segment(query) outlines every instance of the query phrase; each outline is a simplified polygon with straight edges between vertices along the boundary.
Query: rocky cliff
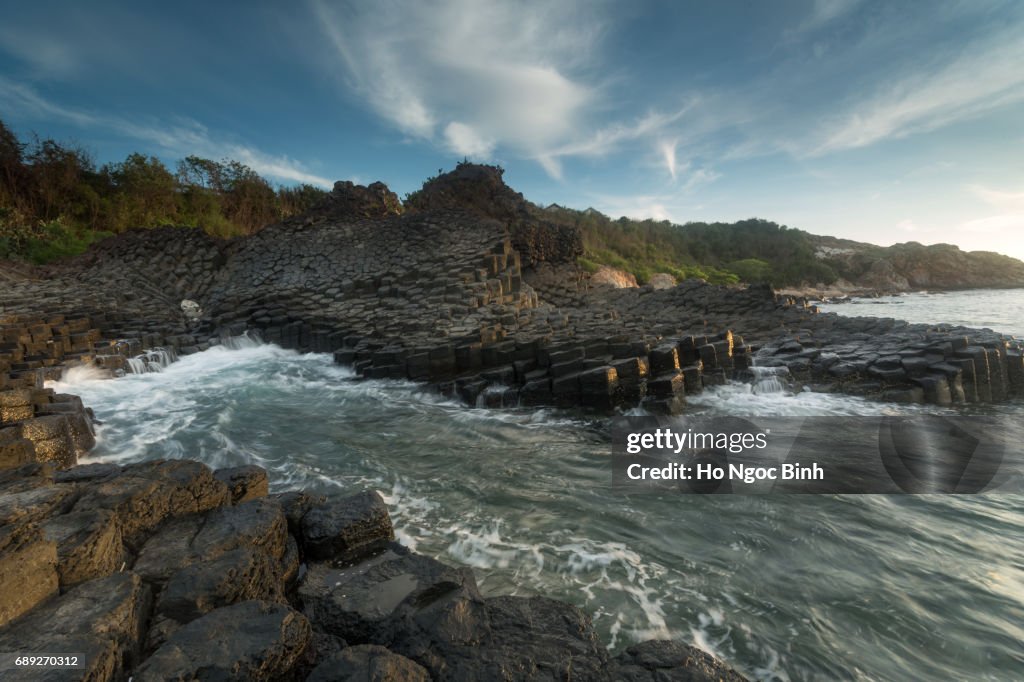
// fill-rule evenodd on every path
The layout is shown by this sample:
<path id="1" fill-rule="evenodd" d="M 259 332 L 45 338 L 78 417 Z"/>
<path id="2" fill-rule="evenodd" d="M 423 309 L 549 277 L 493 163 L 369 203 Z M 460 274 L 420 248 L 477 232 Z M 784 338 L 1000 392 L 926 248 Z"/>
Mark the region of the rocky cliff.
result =
<path id="1" fill-rule="evenodd" d="M 998 253 L 979 251 L 966 252 L 953 245 L 941 244 L 926 246 L 916 242 L 910 242 L 884 247 L 853 241 L 821 236 L 809 235 L 815 246 L 816 256 L 832 268 L 855 288 L 886 292 L 895 292 L 925 290 L 948 290 L 982 288 L 1009 288 L 1024 287 L 1024 262 Z"/>

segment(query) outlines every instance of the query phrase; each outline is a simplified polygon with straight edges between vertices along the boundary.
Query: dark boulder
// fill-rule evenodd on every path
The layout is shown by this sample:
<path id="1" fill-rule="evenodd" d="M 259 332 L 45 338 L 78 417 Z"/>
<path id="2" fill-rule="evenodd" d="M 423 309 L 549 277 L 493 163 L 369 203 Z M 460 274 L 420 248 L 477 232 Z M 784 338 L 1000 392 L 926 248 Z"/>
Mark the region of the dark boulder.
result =
<path id="1" fill-rule="evenodd" d="M 610 675 L 612 679 L 628 682 L 746 682 L 746 678 L 733 670 L 704 651 L 677 641 L 665 640 L 651 640 L 628 647 L 624 652 L 614 659 Z"/>
<path id="2" fill-rule="evenodd" d="M 41 653 L 72 653 L 80 656 L 82 668 L 74 670 L 75 679 L 94 680 L 123 679 L 139 659 L 144 628 L 151 603 L 150 592 L 136 574 L 124 572 L 82 583 L 61 596 L 51 600 L 0 631 L 0 651 Z M 26 672 L 22 676 L 9 679 L 38 679 L 39 671 Z M 51 678 L 67 679 L 66 672 L 53 670 Z"/>
<path id="3" fill-rule="evenodd" d="M 90 510 L 56 516 L 45 521 L 42 525 L 46 538 L 57 544 L 58 570 L 62 589 L 95 578 L 106 576 L 118 570 L 127 559 L 122 542 L 122 538 L 116 515 L 108 510 Z"/>
<path id="4" fill-rule="evenodd" d="M 375 645 L 360 645 L 346 648 L 322 661 L 305 680 L 309 682 L 428 682 L 431 678 L 424 668 L 408 658 L 394 653 L 384 647 Z"/>
<path id="5" fill-rule="evenodd" d="M 281 505 L 287 520 L 289 532 L 293 535 L 300 536 L 302 519 L 307 512 L 314 507 L 325 503 L 327 498 L 322 495 L 313 495 L 303 491 L 289 491 L 272 497 Z"/>
<path id="6" fill-rule="evenodd" d="M 426 625 L 437 620 L 448 620 L 453 627 L 461 631 L 460 640 L 473 641 L 475 625 L 468 622 L 469 615 L 482 609 L 482 600 L 471 570 L 453 568 L 430 558 L 410 553 L 405 548 L 393 544 L 380 555 L 353 566 L 338 568 L 328 563 L 311 563 L 297 593 L 306 613 L 319 627 L 351 643 L 386 643 L 397 629 L 417 629 L 416 622 Z"/>
<path id="7" fill-rule="evenodd" d="M 157 601 L 155 609 L 157 615 L 172 619 L 181 624 L 187 623 L 215 609 L 253 599 L 280 603 L 284 602 L 282 581 L 277 563 L 265 552 L 247 546 L 226 553 L 214 559 L 194 563 L 178 571 L 171 576 Z"/>
<path id="8" fill-rule="evenodd" d="M 269 485 L 267 471 L 261 467 L 254 465 L 241 466 L 216 470 L 214 474 L 215 478 L 225 484 L 230 491 L 232 503 L 234 504 L 266 496 L 269 490 Z"/>
<path id="9" fill-rule="evenodd" d="M 382 548 L 395 537 L 387 507 L 380 495 L 373 490 L 349 497 L 330 500 L 325 504 L 311 508 L 302 516 L 300 541 L 305 554 L 310 559 L 335 559 L 343 561 L 350 561 L 369 554 Z"/>
<path id="10" fill-rule="evenodd" d="M 285 605 L 264 601 L 247 601 L 235 605 L 217 609 L 183 626 L 172 634 L 133 674 L 133 679 L 140 682 L 175 680 L 235 680 L 248 682 L 273 681 L 287 678 L 311 641 L 312 629 L 306 617 Z"/>
<path id="11" fill-rule="evenodd" d="M 211 560 L 240 547 L 249 547 L 261 550 L 278 563 L 284 557 L 288 537 L 286 519 L 277 501 L 264 498 L 250 501 L 234 507 L 224 507 L 207 512 L 205 516 L 193 515 L 173 519 L 152 536 L 141 549 L 133 569 L 149 581 L 164 583 L 177 571 L 199 561 Z"/>

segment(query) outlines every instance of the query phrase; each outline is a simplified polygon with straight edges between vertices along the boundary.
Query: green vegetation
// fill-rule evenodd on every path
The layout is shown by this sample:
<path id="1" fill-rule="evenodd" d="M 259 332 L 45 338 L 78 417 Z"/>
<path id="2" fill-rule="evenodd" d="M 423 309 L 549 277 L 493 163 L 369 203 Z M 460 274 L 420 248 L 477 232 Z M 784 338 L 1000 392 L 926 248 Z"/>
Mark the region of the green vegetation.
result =
<path id="1" fill-rule="evenodd" d="M 585 254 L 577 261 L 584 270 L 592 272 L 602 265 L 618 268 L 631 273 L 643 284 L 656 272 L 668 273 L 680 280 L 695 277 L 722 284 L 745 282 L 770 282 L 778 286 L 798 285 L 804 282 L 834 282 L 838 275 L 833 269 L 815 257 L 813 245 L 807 233 L 760 219 L 750 219 L 732 223 L 713 223 L 693 222 L 678 226 L 665 221 L 619 219 L 613 220 L 594 210 L 579 211 L 553 206 L 543 210 L 544 216 L 557 223 L 575 225 L 581 229 Z"/>
<path id="2" fill-rule="evenodd" d="M 76 146 L 36 137 L 24 143 L 0 120 L 0 258 L 16 258 L 42 263 L 83 252 L 92 242 L 134 227 L 154 227 L 164 225 L 187 225 L 199 227 L 216 236 L 231 237 L 251 233 L 268 224 L 307 210 L 327 194 L 324 190 L 308 185 L 275 188 L 251 168 L 232 160 L 215 161 L 191 155 L 180 162 L 173 174 L 158 158 L 133 152 L 122 162 L 97 167 L 88 152 Z"/>
<path id="3" fill-rule="evenodd" d="M 275 188 L 251 168 L 230 159 L 215 161 L 191 155 L 179 162 L 173 173 L 158 158 L 133 152 L 124 161 L 97 166 L 85 149 L 49 139 L 22 141 L 0 120 L 0 258 L 16 258 L 42 263 L 80 253 L 95 241 L 130 228 L 169 225 L 194 225 L 216 236 L 227 237 L 249 234 L 268 224 L 305 211 L 325 196 L 324 190 L 308 185 Z M 688 223 L 684 225 L 621 218 L 614 221 L 594 210 L 579 211 L 553 206 L 547 209 L 531 208 L 538 218 L 580 228 L 585 248 L 578 265 L 590 273 L 605 265 L 625 270 L 644 283 L 656 272 L 668 273 L 680 280 L 695 277 L 722 284 L 767 281 L 779 286 L 836 281 L 836 270 L 816 258 L 809 234 L 757 218 L 731 223 Z M 431 181 L 406 198 L 409 206 L 428 199 Z M 495 201 L 485 193 L 483 201 Z M 464 161 L 457 170 L 471 165 Z"/>

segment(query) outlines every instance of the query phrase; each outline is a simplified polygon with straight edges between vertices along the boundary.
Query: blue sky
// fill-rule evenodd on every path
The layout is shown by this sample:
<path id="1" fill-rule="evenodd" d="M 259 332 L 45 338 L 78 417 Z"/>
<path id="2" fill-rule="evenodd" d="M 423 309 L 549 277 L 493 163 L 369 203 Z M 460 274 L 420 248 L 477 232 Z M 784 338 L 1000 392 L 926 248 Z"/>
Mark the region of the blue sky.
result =
<path id="1" fill-rule="evenodd" d="M 292 3 L 2 2 L 0 13 L 0 116 L 17 131 L 80 142 L 101 162 L 121 160 L 133 150 L 158 155 L 171 165 L 187 154 L 236 158 L 279 183 L 383 180 L 402 196 L 463 157 L 504 166 L 508 183 L 533 201 L 678 222 L 763 217 L 805 230 L 885 244 L 913 240 L 1024 255 L 1024 1 L 915 2 L 812 0 L 632 3 L 563 0 L 547 3 L 468 0 L 349 2 L 302 0 Z"/>

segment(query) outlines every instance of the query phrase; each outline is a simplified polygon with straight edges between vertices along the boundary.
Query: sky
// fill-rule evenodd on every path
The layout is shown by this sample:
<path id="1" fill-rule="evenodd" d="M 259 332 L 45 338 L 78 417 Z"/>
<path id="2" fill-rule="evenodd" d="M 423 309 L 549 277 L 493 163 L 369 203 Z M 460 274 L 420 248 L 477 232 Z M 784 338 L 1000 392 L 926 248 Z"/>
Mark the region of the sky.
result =
<path id="1" fill-rule="evenodd" d="M 992 0 L 933 1 L 809 0 L 662 2 L 427 0 L 250 2 L 0 2 L 0 117 L 23 138 L 33 133 L 85 146 L 99 163 L 119 161 L 135 151 L 158 156 L 171 167 L 188 154 L 240 160 L 278 184 L 383 181 L 402 197 L 463 158 L 505 167 L 506 182 L 534 202 L 679 223 L 759 217 L 813 232 L 887 245 L 903 241 L 943 242 L 1024 257 L 1024 2 Z"/>

